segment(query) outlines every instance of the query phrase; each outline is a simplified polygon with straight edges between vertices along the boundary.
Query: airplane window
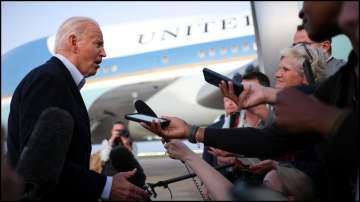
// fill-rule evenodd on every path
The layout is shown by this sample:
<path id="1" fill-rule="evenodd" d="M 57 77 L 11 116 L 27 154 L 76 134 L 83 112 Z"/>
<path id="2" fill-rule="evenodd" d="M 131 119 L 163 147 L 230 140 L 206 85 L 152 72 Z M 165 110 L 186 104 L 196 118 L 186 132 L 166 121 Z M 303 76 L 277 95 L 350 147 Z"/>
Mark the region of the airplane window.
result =
<path id="1" fill-rule="evenodd" d="M 243 45 L 243 50 L 249 50 L 249 46 L 248 42 L 244 42 Z"/>
<path id="2" fill-rule="evenodd" d="M 108 73 L 109 72 L 109 68 L 108 67 L 104 67 L 103 70 L 104 73 Z"/>
<path id="3" fill-rule="evenodd" d="M 132 98 L 134 98 L 134 99 L 138 97 L 138 93 L 135 91 L 134 90 L 131 94 Z"/>
<path id="4" fill-rule="evenodd" d="M 226 47 L 222 47 L 220 53 L 221 55 L 225 55 L 227 52 L 227 48 Z"/>
<path id="5" fill-rule="evenodd" d="M 114 72 L 116 72 L 118 68 L 117 65 L 113 64 L 115 65 L 112 65 L 111 71 Z"/>
<path id="6" fill-rule="evenodd" d="M 205 51 L 202 49 L 200 49 L 198 53 L 198 55 L 200 58 L 204 58 L 205 56 Z"/>
<path id="7" fill-rule="evenodd" d="M 216 55 L 216 51 L 215 48 L 210 48 L 209 53 L 210 56 L 215 56 Z"/>
<path id="8" fill-rule="evenodd" d="M 166 64 L 169 62 L 169 57 L 165 55 L 165 56 L 162 57 L 162 61 L 165 65 Z"/>
<path id="9" fill-rule="evenodd" d="M 239 46 L 237 45 L 233 45 L 231 48 L 232 53 L 237 53 L 239 48 Z"/>

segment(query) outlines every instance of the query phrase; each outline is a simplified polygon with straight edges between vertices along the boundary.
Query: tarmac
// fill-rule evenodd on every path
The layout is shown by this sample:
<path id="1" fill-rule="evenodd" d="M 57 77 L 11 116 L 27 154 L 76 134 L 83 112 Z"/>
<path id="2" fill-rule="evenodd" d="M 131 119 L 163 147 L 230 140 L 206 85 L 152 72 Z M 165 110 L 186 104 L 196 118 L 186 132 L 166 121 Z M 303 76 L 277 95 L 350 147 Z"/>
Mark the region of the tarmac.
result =
<path id="1" fill-rule="evenodd" d="M 147 177 L 146 180 L 147 183 L 155 183 L 159 181 L 162 181 L 188 174 L 188 172 L 185 166 L 181 161 L 172 159 L 166 156 L 160 157 L 152 157 L 142 158 L 138 159 L 140 164 L 141 164 Z M 172 183 L 167 186 L 170 188 L 172 195 L 172 199 L 168 189 L 161 187 L 156 187 L 155 190 L 157 194 L 156 198 L 152 197 L 151 199 L 154 201 L 171 201 L 169 200 L 178 201 L 204 201 L 197 189 L 192 179 L 192 178 L 180 181 Z M 198 177 L 195 178 L 200 186 L 201 183 Z M 193 171 L 189 168 L 191 173 Z"/>

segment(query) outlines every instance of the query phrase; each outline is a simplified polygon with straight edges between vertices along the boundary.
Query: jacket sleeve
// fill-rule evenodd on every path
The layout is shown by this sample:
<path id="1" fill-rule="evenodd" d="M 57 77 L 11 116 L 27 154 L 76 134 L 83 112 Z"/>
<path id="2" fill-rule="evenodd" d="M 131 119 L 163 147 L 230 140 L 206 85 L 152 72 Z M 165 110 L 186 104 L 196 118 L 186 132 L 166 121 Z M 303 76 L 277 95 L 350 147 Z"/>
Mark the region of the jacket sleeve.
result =
<path id="1" fill-rule="evenodd" d="M 248 157 L 271 158 L 278 157 L 286 153 L 298 151 L 312 144 L 317 143 L 322 140 L 321 135 L 309 134 L 290 134 L 286 131 L 281 130 L 273 126 L 263 129 L 259 129 L 247 127 L 245 128 L 220 129 L 206 128 L 204 136 L 204 144 L 228 151 L 248 156 Z"/>
<path id="2" fill-rule="evenodd" d="M 327 158 L 332 161 L 339 162 L 344 162 L 347 166 L 355 168 L 359 166 L 359 114 L 355 112 L 358 110 L 353 110 L 343 119 L 336 131 L 332 131 L 335 133 L 330 137 L 327 142 Z"/>

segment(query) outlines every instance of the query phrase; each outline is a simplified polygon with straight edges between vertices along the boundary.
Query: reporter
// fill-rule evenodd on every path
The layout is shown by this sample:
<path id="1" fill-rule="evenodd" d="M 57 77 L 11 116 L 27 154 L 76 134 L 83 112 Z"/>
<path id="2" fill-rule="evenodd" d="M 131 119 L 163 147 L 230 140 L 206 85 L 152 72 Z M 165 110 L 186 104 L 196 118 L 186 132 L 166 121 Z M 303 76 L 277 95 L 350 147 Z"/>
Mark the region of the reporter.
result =
<path id="1" fill-rule="evenodd" d="M 281 51 L 280 57 L 279 70 L 275 73 L 276 81 L 275 88 L 265 87 L 255 83 L 243 83 L 244 89 L 238 98 L 234 93 L 232 82 L 228 82 L 228 86 L 223 80 L 219 86 L 223 95 L 231 99 L 238 104 L 239 108 L 247 108 L 266 103 L 274 104 L 276 100 L 276 95 L 280 90 L 291 87 L 303 85 L 310 85 L 311 83 L 305 73 L 303 65 L 306 60 L 310 62 L 310 66 L 316 83 L 323 81 L 325 77 L 326 63 L 327 58 L 324 52 L 317 48 L 314 48 L 305 44 L 300 44 L 293 47 L 287 48 Z"/>

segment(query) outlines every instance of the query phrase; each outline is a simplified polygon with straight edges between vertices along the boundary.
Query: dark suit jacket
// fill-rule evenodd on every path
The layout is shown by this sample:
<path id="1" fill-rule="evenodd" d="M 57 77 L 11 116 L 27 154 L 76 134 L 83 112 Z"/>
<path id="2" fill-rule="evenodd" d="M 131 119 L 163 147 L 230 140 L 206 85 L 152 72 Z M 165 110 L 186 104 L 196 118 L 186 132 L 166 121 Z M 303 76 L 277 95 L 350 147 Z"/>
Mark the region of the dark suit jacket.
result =
<path id="1" fill-rule="evenodd" d="M 10 108 L 10 113 L 8 121 L 8 153 L 12 166 L 16 167 L 20 155 L 30 136 L 38 118 L 42 111 L 47 108 L 53 106 L 58 107 L 67 111 L 73 116 L 74 122 L 74 130 L 63 170 L 61 174 L 59 183 L 54 191 L 48 194 L 45 198 L 53 199 L 77 199 L 75 198 L 96 200 L 100 197 L 106 181 L 106 176 L 98 174 L 89 170 L 89 162 L 91 150 L 91 142 L 89 120 L 86 107 L 79 91 L 70 73 L 61 61 L 57 57 L 53 57 L 44 64 L 36 68 L 26 75 L 17 87 L 13 95 Z M 46 159 L 46 153 L 43 158 Z"/>

